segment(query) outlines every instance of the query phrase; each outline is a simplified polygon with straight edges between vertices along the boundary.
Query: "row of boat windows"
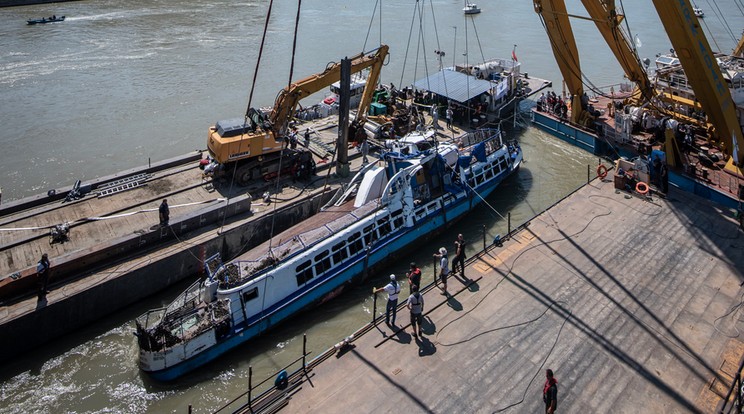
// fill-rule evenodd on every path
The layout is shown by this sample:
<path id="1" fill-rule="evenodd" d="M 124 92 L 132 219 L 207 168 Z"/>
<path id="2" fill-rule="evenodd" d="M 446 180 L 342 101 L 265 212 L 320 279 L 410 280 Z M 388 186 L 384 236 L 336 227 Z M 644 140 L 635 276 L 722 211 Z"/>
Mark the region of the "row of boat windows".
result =
<path id="1" fill-rule="evenodd" d="M 296 275 L 298 286 L 305 284 L 314 277 L 319 276 L 345 260 L 349 257 L 354 255 L 365 249 L 366 246 L 370 246 L 374 241 L 390 233 L 395 229 L 402 227 L 404 223 L 402 215 L 394 212 L 392 224 L 389 217 L 380 218 L 373 224 L 368 225 L 360 232 L 355 232 L 346 239 L 334 245 L 328 250 L 318 253 L 313 259 L 305 261 L 296 267 Z"/>
<path id="2" fill-rule="evenodd" d="M 475 186 L 482 184 L 484 181 L 492 179 L 496 175 L 497 175 L 508 168 L 507 162 L 506 158 L 501 157 L 498 164 L 486 164 L 482 173 L 474 177 L 475 179 Z"/>

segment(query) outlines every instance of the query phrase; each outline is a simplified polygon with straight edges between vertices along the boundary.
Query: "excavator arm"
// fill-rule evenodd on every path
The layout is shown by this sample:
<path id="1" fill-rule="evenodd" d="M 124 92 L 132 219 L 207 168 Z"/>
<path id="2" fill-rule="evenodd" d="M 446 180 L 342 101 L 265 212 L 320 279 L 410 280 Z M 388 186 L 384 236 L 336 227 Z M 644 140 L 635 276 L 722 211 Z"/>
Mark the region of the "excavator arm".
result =
<path id="1" fill-rule="evenodd" d="M 325 71 L 308 77 L 293 83 L 289 87 L 282 90 L 277 97 L 275 104 L 269 118 L 273 126 L 273 131 L 278 136 L 285 135 L 290 118 L 294 112 L 299 101 L 327 87 L 340 80 L 341 66 L 340 62 L 335 62 L 326 67 Z M 351 58 L 351 73 L 355 73 L 370 67 L 370 73 L 367 80 L 358 111 L 358 117 L 365 116 L 369 108 L 380 75 L 381 69 L 389 49 L 387 45 L 382 45 L 372 54 L 359 54 Z"/>
<path id="2" fill-rule="evenodd" d="M 718 64 L 691 5 L 689 0 L 652 0 L 683 68 L 689 83 L 694 91 L 696 97 L 715 129 L 714 134 L 724 143 L 726 148 L 731 149 L 729 134 L 733 134 L 734 144 L 738 144 L 739 151 L 737 160 L 730 159 L 726 167 L 727 170 L 741 174 L 741 166 L 744 159 L 744 143 L 741 127 L 737 118 L 735 105 Z M 732 164 L 735 160 L 739 167 Z"/>

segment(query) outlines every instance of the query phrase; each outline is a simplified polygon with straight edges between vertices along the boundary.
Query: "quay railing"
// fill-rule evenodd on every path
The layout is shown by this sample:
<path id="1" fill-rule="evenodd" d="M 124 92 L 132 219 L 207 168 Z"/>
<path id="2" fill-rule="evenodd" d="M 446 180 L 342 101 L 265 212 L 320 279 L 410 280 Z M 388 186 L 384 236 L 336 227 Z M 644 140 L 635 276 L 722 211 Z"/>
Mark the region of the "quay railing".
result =
<path id="1" fill-rule="evenodd" d="M 214 414 L 226 412 L 237 413 L 243 413 L 247 412 L 251 413 L 264 411 L 276 406 L 286 404 L 281 400 L 286 399 L 287 394 L 300 384 L 298 380 L 299 377 L 308 375 L 308 366 L 307 357 L 311 354 L 307 350 L 307 336 L 303 333 L 303 340 L 302 355 L 268 376 L 257 384 L 253 385 L 253 373 L 252 366 L 249 366 L 248 389 L 213 412 Z M 254 397 L 254 392 L 265 385 L 270 379 L 275 379 L 275 384 Z M 301 362 L 300 367 L 290 373 L 287 373 L 289 369 Z M 192 412 L 192 406 L 189 404 L 189 414 Z"/>
<path id="2" fill-rule="evenodd" d="M 742 380 L 742 373 L 744 370 L 744 358 L 741 363 L 734 379 L 724 399 L 718 414 L 728 414 L 735 413 L 739 414 L 744 413 L 744 392 Z M 733 395 L 735 391 L 736 395 Z"/>

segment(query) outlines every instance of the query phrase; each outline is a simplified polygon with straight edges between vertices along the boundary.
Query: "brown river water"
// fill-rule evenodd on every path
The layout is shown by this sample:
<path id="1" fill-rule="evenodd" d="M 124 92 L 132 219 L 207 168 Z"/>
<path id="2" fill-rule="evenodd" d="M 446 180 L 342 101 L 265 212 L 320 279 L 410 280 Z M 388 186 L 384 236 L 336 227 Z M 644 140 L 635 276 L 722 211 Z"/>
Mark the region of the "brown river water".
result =
<path id="1" fill-rule="evenodd" d="M 204 148 L 207 128 L 219 119 L 241 116 L 245 111 L 268 3 L 261 0 L 184 2 L 173 0 L 98 1 L 72 2 L 0 9 L 0 159 L 3 167 L 0 182 L 5 202 L 114 172 Z M 250 365 L 257 383 L 300 356 L 305 333 L 312 358 L 371 320 L 371 286 L 381 285 L 390 273 L 403 273 L 406 266 L 391 266 L 385 273 L 304 314 L 171 384 L 159 384 L 138 370 L 133 319 L 147 310 L 167 303 L 191 282 L 176 286 L 3 365 L 0 369 L 0 413 L 46 412 L 114 413 L 167 412 L 211 412 L 246 390 Z M 514 45 L 524 73 L 553 81 L 558 93 L 561 79 L 541 23 L 530 1 L 478 3 L 483 12 L 465 25 L 460 0 L 436 0 L 425 4 L 423 44 L 417 43 L 418 23 L 408 48 L 415 1 L 382 1 L 382 25 L 378 16 L 370 23 L 376 2 L 357 0 L 304 0 L 298 34 L 295 78 L 319 72 L 330 62 L 361 52 L 370 27 L 366 50 L 381 42 L 391 45 L 390 63 L 383 69 L 382 82 L 406 85 L 438 67 L 433 50 L 442 50 L 457 63 L 510 56 Z M 507 232 L 506 215 L 510 213 L 512 227 L 522 224 L 587 181 L 587 165 L 596 166 L 596 158 L 528 126 L 526 121 L 508 135 L 519 140 L 527 160 L 517 175 L 506 182 L 476 211 L 463 220 L 452 231 L 411 252 L 410 260 L 419 262 L 428 278 L 432 275 L 431 254 L 441 245 L 450 247 L 457 231 L 471 241 L 469 256 L 480 246 L 484 225 L 489 239 Z M 275 2 L 253 106 L 269 106 L 288 78 L 296 2 Z M 607 85 L 622 80 L 622 72 L 591 22 L 576 21 L 573 28 L 582 52 L 584 70 L 594 85 Z M 648 2 L 626 1 L 628 21 L 641 42 L 640 56 L 650 58 L 671 48 L 656 14 Z M 736 43 L 713 7 L 698 3 L 706 9 L 707 30 L 714 35 L 721 50 L 730 50 Z M 744 25 L 736 0 L 715 2 L 737 37 Z M 54 14 L 68 16 L 64 23 L 27 26 L 25 20 Z M 582 15 L 578 0 L 567 1 L 570 11 Z"/>

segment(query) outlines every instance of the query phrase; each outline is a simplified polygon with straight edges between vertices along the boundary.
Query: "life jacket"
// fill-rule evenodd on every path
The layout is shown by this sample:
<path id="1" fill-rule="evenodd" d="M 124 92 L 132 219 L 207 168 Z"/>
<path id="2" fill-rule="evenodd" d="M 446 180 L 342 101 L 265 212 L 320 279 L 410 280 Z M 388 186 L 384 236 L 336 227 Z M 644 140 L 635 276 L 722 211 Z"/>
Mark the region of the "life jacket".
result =
<path id="1" fill-rule="evenodd" d="M 393 287 L 393 293 L 388 293 L 388 299 L 391 300 L 396 300 L 398 299 L 398 295 L 400 292 L 400 285 L 396 282 L 398 281 L 391 281 L 390 283 Z"/>
<path id="2" fill-rule="evenodd" d="M 421 314 L 423 309 L 423 303 L 419 292 L 417 292 L 412 295 L 412 297 L 416 299 L 416 303 L 411 303 L 411 313 L 416 314 Z"/>

